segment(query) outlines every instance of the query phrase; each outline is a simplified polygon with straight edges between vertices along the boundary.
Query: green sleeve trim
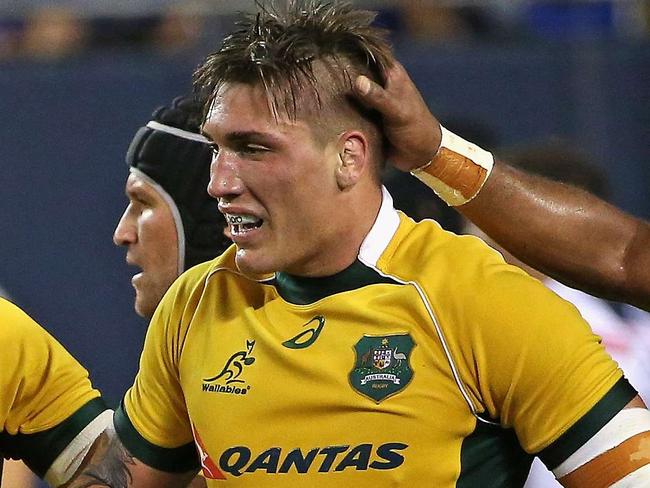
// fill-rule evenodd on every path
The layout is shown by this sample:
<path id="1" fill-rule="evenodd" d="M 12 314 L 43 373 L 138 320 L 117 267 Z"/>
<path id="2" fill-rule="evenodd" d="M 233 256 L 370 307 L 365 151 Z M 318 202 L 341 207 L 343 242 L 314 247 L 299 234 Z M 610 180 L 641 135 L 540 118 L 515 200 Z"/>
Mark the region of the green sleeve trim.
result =
<path id="1" fill-rule="evenodd" d="M 199 470 L 200 466 L 198 454 L 194 442 L 189 443 L 175 448 L 163 448 L 150 442 L 140 435 L 132 423 L 122 403 L 115 412 L 114 421 L 116 431 L 122 443 L 132 455 L 145 464 L 156 469 L 167 472 L 180 473 Z"/>
<path id="2" fill-rule="evenodd" d="M 85 427 L 100 414 L 108 408 L 102 399 L 98 397 L 89 401 L 68 418 L 55 427 L 44 431 L 32 434 L 20 434 L 12 435 L 5 432 L 0 433 L 0 449 L 7 458 L 20 459 L 33 471 L 42 478 L 56 458 Z"/>
<path id="3" fill-rule="evenodd" d="M 599 402 L 567 431 L 549 446 L 537 454 L 550 470 L 557 467 L 590 439 L 606 424 L 628 403 L 638 394 L 624 376 L 611 388 Z"/>

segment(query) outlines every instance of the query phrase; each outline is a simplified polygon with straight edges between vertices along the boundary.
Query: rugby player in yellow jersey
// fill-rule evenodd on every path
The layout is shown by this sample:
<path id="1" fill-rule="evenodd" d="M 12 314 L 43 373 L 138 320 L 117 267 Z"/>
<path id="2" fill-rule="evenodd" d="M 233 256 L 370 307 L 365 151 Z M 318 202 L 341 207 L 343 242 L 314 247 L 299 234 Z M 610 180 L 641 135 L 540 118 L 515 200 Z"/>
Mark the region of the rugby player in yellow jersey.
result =
<path id="1" fill-rule="evenodd" d="M 624 301 L 650 312 L 650 222 L 635 218 L 587 192 L 519 170 L 499 161 L 478 193 L 470 200 L 461 204 L 449 201 L 456 209 L 518 258 L 569 285 L 609 299 Z M 355 94 L 367 105 L 383 114 L 387 137 L 390 141 L 390 161 L 405 172 L 415 170 L 433 157 L 436 148 L 440 147 L 440 131 L 438 122 L 429 111 L 417 89 L 402 66 L 397 62 L 385 71 L 383 86 L 363 76 L 356 80 Z M 443 165 L 438 169 L 462 181 L 465 173 L 472 179 L 473 165 L 451 170 Z"/>
<path id="2" fill-rule="evenodd" d="M 391 198 L 379 182 L 386 154 L 381 121 L 352 100 L 353 82 L 360 74 L 378 81 L 393 59 L 386 43 L 371 23 L 374 16 L 345 5 L 293 1 L 287 11 L 267 6 L 248 18 L 197 71 L 196 85 L 210 98 L 203 129 L 214 149 L 209 188 L 230 224 L 229 232 L 236 245 L 214 261 L 190 269 L 173 284 L 155 312 L 146 338 L 139 374 L 114 417 L 117 436 L 106 436 L 73 486 L 184 486 L 200 465 L 209 486 L 373 486 L 499 487 L 522 486 L 535 453 L 550 467 L 566 487 L 643 486 L 648 483 L 650 417 L 648 411 L 576 310 L 475 238 L 450 234 L 431 221 L 417 224 L 392 208 Z M 446 185 L 457 202 L 479 190 L 493 163 L 491 155 L 447 133 L 437 164 L 475 164 L 474 178 L 458 188 Z"/>
<path id="3" fill-rule="evenodd" d="M 52 337 L 26 314 L 4 298 L 0 298 L 0 341 L 3 351 L 0 355 L 0 475 L 2 459 L 20 459 L 52 486 L 59 486 L 68 481 L 99 434 L 111 424 L 112 412 L 107 409 L 97 390 L 93 389 L 86 370 Z"/>

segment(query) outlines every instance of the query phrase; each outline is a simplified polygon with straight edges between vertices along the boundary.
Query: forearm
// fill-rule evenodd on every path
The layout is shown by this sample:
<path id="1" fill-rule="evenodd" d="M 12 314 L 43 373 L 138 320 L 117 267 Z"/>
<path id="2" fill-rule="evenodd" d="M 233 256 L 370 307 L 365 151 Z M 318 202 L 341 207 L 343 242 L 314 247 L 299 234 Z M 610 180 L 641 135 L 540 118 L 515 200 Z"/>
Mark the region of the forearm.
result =
<path id="1" fill-rule="evenodd" d="M 131 486 L 133 479 L 131 471 L 135 464 L 133 457 L 122 446 L 114 431 L 107 431 L 98 438 L 75 476 L 67 486 L 71 488 L 79 488 L 107 486 L 124 487 Z"/>
<path id="2" fill-rule="evenodd" d="M 123 446 L 115 432 L 111 430 L 104 433 L 98 438 L 83 464 L 66 488 L 82 488 L 99 487 L 122 488 L 178 488 L 187 486 L 196 473 L 171 473 L 163 472 L 147 466 L 139 461 Z"/>
<path id="3" fill-rule="evenodd" d="M 492 167 L 487 158 L 466 142 L 447 141 L 437 120 L 430 112 L 416 87 L 402 66 L 396 62 L 384 73 L 385 83 L 381 86 L 362 76 L 355 81 L 355 95 L 367 106 L 380 112 L 383 117 L 385 134 L 389 142 L 388 159 L 399 169 L 413 172 L 449 204 L 456 208 L 502 246 L 522 260 L 560 280 L 605 297 L 622 300 L 650 311 L 650 224 L 634 218 L 582 191 L 525 174 L 499 162 Z M 441 146 L 451 150 L 451 156 L 440 151 Z"/>
<path id="4" fill-rule="evenodd" d="M 482 189 L 473 200 L 456 208 L 497 242 L 521 260 L 570 285 L 575 284 L 588 291 L 608 298 L 626 301 L 650 311 L 650 224 L 634 218 L 586 192 L 522 172 L 502 163 L 497 163 Z"/>

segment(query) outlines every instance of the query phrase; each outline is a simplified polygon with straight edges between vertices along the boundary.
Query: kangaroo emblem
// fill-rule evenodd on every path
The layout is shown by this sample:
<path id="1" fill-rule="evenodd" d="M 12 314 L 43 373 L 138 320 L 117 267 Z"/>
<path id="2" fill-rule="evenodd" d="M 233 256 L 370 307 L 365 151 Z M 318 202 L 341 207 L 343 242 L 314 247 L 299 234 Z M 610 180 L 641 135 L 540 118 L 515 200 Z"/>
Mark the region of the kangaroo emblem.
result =
<path id="1" fill-rule="evenodd" d="M 242 373 L 244 366 L 249 366 L 255 362 L 255 358 L 251 356 L 255 344 L 255 340 L 246 340 L 246 350 L 237 352 L 230 357 L 220 373 L 214 377 L 202 379 L 205 382 L 213 382 L 223 378 L 226 384 L 235 383 L 244 383 L 244 380 L 238 379 Z"/>

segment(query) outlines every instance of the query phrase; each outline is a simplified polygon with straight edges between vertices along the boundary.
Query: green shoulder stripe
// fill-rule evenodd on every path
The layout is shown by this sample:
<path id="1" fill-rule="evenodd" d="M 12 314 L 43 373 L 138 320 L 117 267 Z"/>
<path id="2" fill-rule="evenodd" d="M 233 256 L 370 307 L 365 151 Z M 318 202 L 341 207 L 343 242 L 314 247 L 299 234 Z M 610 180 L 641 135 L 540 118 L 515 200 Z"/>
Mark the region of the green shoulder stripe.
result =
<path id="1" fill-rule="evenodd" d="M 140 435 L 130 420 L 122 402 L 116 411 L 114 417 L 115 429 L 122 443 L 133 456 L 147 465 L 156 469 L 167 472 L 180 473 L 200 469 L 199 455 L 193 442 L 174 448 L 163 448 L 150 442 Z"/>
<path id="2" fill-rule="evenodd" d="M 68 418 L 55 427 L 44 431 L 32 434 L 21 434 L 11 435 L 4 431 L 0 433 L 0 450 L 6 458 L 21 459 L 33 471 L 42 478 L 56 458 L 85 427 L 101 413 L 108 408 L 101 398 L 95 398 L 84 405 Z"/>
<path id="3" fill-rule="evenodd" d="M 537 454 L 549 468 L 553 469 L 558 466 L 591 438 L 606 424 L 628 403 L 637 395 L 636 391 L 629 383 L 623 376 L 593 408 L 552 444 Z"/>

